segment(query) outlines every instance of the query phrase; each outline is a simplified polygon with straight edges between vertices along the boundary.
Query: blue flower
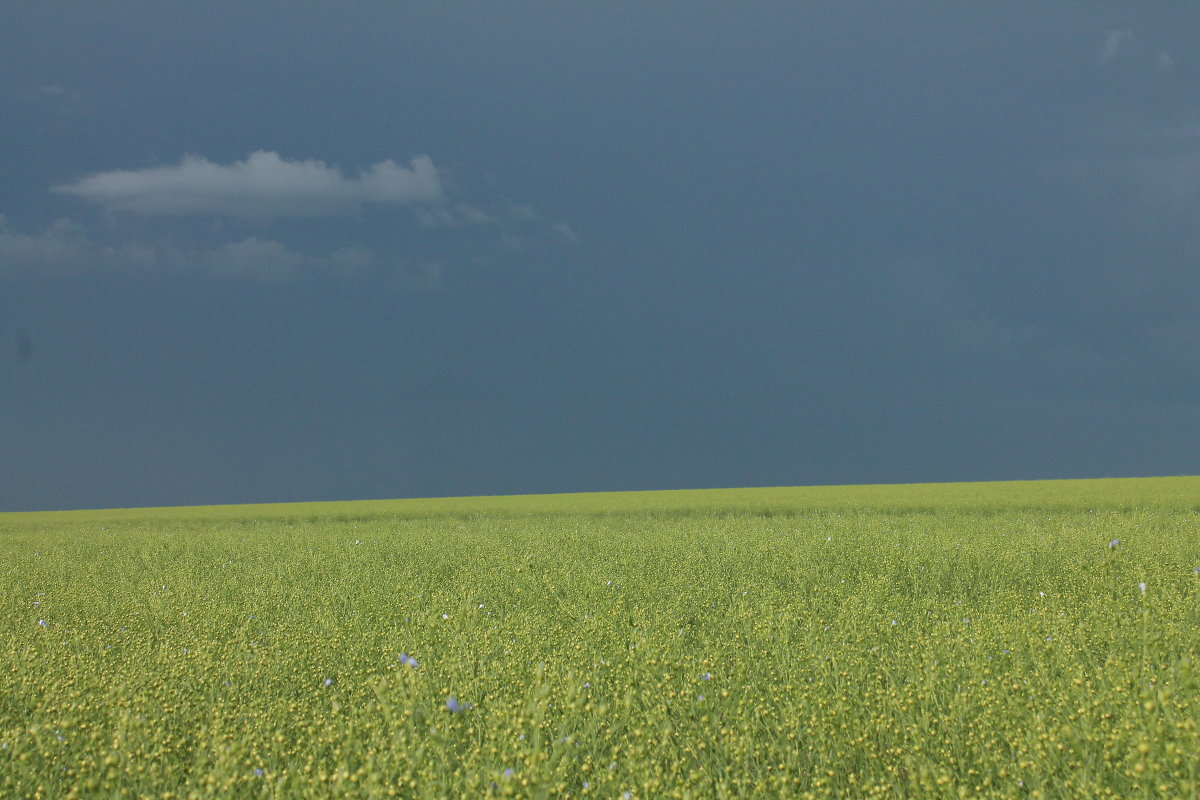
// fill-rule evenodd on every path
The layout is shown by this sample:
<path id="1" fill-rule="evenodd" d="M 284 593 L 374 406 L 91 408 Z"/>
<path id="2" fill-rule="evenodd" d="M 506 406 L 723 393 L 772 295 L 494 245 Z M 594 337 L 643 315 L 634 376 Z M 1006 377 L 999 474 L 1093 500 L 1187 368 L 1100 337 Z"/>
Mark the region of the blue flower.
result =
<path id="1" fill-rule="evenodd" d="M 454 696 L 450 696 L 446 702 L 445 706 L 448 711 L 455 713 L 463 711 L 471 707 L 470 703 L 460 703 Z"/>

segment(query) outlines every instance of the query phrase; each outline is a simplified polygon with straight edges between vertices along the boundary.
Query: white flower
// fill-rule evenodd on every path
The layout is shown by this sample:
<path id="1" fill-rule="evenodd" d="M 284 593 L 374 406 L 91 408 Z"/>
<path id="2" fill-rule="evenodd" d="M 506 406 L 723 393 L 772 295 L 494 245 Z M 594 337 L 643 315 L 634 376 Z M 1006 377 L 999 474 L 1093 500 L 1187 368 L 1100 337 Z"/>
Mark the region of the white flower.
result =
<path id="1" fill-rule="evenodd" d="M 1144 595 L 1147 589 L 1147 585 L 1145 582 L 1140 582 L 1138 585 L 1140 590 Z"/>

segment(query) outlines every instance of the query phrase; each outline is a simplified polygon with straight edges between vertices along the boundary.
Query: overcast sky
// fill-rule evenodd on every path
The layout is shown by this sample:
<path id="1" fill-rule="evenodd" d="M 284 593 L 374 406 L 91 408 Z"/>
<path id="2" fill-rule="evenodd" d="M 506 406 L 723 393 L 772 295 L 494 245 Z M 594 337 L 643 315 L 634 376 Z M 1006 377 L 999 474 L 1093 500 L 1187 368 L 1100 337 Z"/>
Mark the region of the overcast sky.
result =
<path id="1" fill-rule="evenodd" d="M 7 3 L 0 37 L 0 510 L 731 486 L 1196 474 L 1200 440 L 1200 7 L 1196 4 L 688 3 Z"/>

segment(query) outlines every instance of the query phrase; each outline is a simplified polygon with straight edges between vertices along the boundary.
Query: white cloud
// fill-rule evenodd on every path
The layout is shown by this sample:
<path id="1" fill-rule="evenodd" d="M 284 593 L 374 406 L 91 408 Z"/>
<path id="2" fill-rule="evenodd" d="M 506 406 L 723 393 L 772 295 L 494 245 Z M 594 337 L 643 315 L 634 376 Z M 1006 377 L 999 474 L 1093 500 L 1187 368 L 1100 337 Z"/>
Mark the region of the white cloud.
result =
<path id="1" fill-rule="evenodd" d="M 428 207 L 424 208 L 416 208 L 415 212 L 422 225 L 429 228 L 452 227 L 459 225 L 461 223 L 453 212 L 442 207 Z"/>
<path id="2" fill-rule="evenodd" d="M 392 285 L 401 289 L 419 291 L 436 291 L 442 288 L 443 265 L 437 262 L 424 262 L 414 266 L 403 266 L 396 269 L 392 276 Z"/>
<path id="3" fill-rule="evenodd" d="M 565 244 L 576 244 L 580 242 L 581 238 L 570 226 L 563 222 L 559 222 L 551 225 L 551 232 L 554 238 L 558 243 Z"/>
<path id="4" fill-rule="evenodd" d="M 486 224 L 493 221 L 493 217 L 486 212 L 476 207 L 466 203 L 461 202 L 456 205 L 455 209 L 461 219 L 465 222 L 473 224 Z"/>
<path id="5" fill-rule="evenodd" d="M 28 234 L 15 230 L 4 215 L 0 213 L 0 276 L 20 274 L 70 274 L 85 270 L 91 251 L 91 247 L 82 229 L 67 220 L 59 220 L 39 233 Z"/>
<path id="6" fill-rule="evenodd" d="M 580 236 L 567 222 L 550 223 L 543 214 L 532 205 L 506 199 L 485 208 L 463 202 L 413 209 L 424 227 L 440 229 L 474 226 L 489 226 L 500 234 L 495 241 L 500 250 L 514 253 L 546 250 L 549 246 L 576 245 L 582 241 Z"/>
<path id="7" fill-rule="evenodd" d="M 14 228 L 4 215 L 0 213 L 0 278 L 22 275 L 33 276 L 53 276 L 76 275 L 93 269 L 116 270 L 178 269 L 182 264 L 177 254 L 169 250 L 163 251 L 141 243 L 129 243 L 116 247 L 94 245 L 82 227 L 69 220 L 59 219 L 38 233 L 24 233 Z"/>
<path id="8" fill-rule="evenodd" d="M 543 244 L 540 239 L 529 236 L 516 234 L 506 232 L 501 234 L 498 245 L 501 250 L 512 252 L 520 252 L 534 250 L 541 248 Z"/>
<path id="9" fill-rule="evenodd" d="M 343 247 L 333 252 L 328 259 L 330 272 L 348 278 L 355 277 L 369 272 L 378 265 L 378 260 L 373 252 L 365 248 Z"/>
<path id="10" fill-rule="evenodd" d="M 497 217 L 471 204 L 463 202 L 457 202 L 454 206 L 424 207 L 415 209 L 418 218 L 424 226 L 432 228 L 457 227 L 468 225 L 485 225 L 499 222 Z"/>
<path id="11" fill-rule="evenodd" d="M 93 174 L 68 185 L 56 187 L 55 191 L 79 197 L 112 212 L 123 212 L 147 216 L 227 216 L 260 219 L 353 213 L 367 203 L 393 203 L 416 206 L 441 204 L 447 198 L 438 172 L 429 156 L 416 157 L 408 168 L 389 160 L 375 164 L 349 179 L 337 168 L 316 160 L 287 161 L 274 152 L 256 151 L 243 160 L 225 166 L 198 156 L 187 156 L 177 165 L 136 170 L 118 170 Z"/>
<path id="12" fill-rule="evenodd" d="M 1175 69 L 1175 57 L 1166 50 L 1159 50 L 1151 56 L 1151 51 L 1140 43 L 1132 31 L 1114 29 L 1106 32 L 1104 42 L 1097 56 L 1097 65 L 1104 66 L 1112 64 L 1119 60 L 1144 65 L 1151 61 L 1160 73 L 1169 74 Z"/>
<path id="13" fill-rule="evenodd" d="M 541 219 L 541 215 L 530 205 L 521 203 L 510 202 L 507 205 L 506 212 L 506 216 L 513 220 L 523 222 L 535 222 Z"/>
<path id="14" fill-rule="evenodd" d="M 307 263 L 311 260 L 276 241 L 250 237 L 242 241 L 224 245 L 212 251 L 201 254 L 197 259 L 198 265 L 217 276 L 226 278 L 245 279 L 268 282 L 282 282 L 298 276 Z"/>
<path id="15" fill-rule="evenodd" d="M 1128 30 L 1109 30 L 1106 34 L 1105 40 L 1098 58 L 1098 63 L 1105 64 L 1113 62 L 1118 56 L 1121 50 L 1133 42 L 1135 38 L 1133 32 Z"/>
<path id="16" fill-rule="evenodd" d="M 114 247 L 95 244 L 82 227 L 68 220 L 59 220 L 37 233 L 24 233 L 13 227 L 4 215 L 0 213 L 0 279 L 20 277 L 64 277 L 92 272 L 111 273 L 192 273 L 227 279 L 277 283 L 307 276 L 332 275 L 352 280 L 375 271 L 395 285 L 416 290 L 433 290 L 441 287 L 441 266 L 432 262 L 414 266 L 402 266 L 392 270 L 371 250 L 359 247 L 342 247 L 327 255 L 311 255 L 298 252 L 277 241 L 254 236 L 206 250 L 186 250 L 164 245 L 133 242 Z"/>
<path id="17" fill-rule="evenodd" d="M 567 224 L 562 222 L 557 222 L 545 228 L 540 228 L 518 232 L 506 231 L 502 233 L 497 244 L 501 250 L 512 252 L 523 252 L 543 250 L 550 246 L 576 245 L 582 240 L 579 234 Z"/>

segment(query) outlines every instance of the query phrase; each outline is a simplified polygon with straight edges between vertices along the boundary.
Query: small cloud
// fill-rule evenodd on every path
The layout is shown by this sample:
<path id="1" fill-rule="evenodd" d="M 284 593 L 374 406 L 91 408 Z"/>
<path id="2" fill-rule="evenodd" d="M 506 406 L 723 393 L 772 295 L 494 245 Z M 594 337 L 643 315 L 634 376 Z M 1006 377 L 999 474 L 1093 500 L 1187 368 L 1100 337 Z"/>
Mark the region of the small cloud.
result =
<path id="1" fill-rule="evenodd" d="M 378 269 L 381 261 L 372 250 L 360 247 L 342 247 L 327 255 L 301 253 L 278 241 L 253 236 L 206 250 L 184 250 L 171 246 L 134 241 L 114 247 L 95 244 L 82 227 L 68 220 L 59 220 L 38 233 L 24 233 L 14 228 L 4 215 L 0 214 L 0 279 L 16 277 L 63 277 L 88 273 L 202 274 L 226 279 L 268 282 L 281 282 L 308 276 L 331 275 L 348 279 L 361 277 Z M 429 264 L 407 276 L 407 286 L 418 289 L 438 288 L 441 280 L 441 265 Z"/>
<path id="2" fill-rule="evenodd" d="M 476 207 L 469 204 L 460 202 L 455 206 L 455 210 L 459 218 L 465 222 L 472 224 L 487 224 L 493 221 L 493 217 L 489 214 Z"/>
<path id="3" fill-rule="evenodd" d="M 222 166 L 199 156 L 187 156 L 177 165 L 136 170 L 118 170 L 94 174 L 53 190 L 81 198 L 111 212 L 122 212 L 145 216 L 221 216 L 261 219 L 354 213 L 367 203 L 392 203 L 415 206 L 440 204 L 447 199 L 438 173 L 429 156 L 418 156 L 406 168 L 388 159 L 373 165 L 349 179 L 338 169 L 318 160 L 288 161 L 271 151 L 256 151 L 242 161 Z"/>
<path id="4" fill-rule="evenodd" d="M 541 219 L 541 215 L 529 204 L 510 202 L 506 205 L 505 216 L 509 219 L 520 222 L 535 222 Z"/>
<path id="5" fill-rule="evenodd" d="M 501 236 L 498 244 L 500 249 L 511 252 L 519 252 L 537 249 L 541 246 L 542 242 L 533 237 L 504 232 Z"/>
<path id="6" fill-rule="evenodd" d="M 551 233 L 556 242 L 563 244 L 576 244 L 581 241 L 581 237 L 568 224 L 561 222 L 551 225 Z"/>
<path id="7" fill-rule="evenodd" d="M 305 265 L 305 257 L 276 241 L 250 237 L 240 242 L 225 245 L 201 256 L 198 263 L 214 275 L 221 277 L 269 282 L 282 282 L 296 277 Z"/>
<path id="8" fill-rule="evenodd" d="M 1158 72 L 1165 74 L 1171 73 L 1175 67 L 1175 57 L 1166 50 L 1158 50 L 1151 59 L 1151 51 L 1140 43 L 1132 31 L 1114 29 L 1106 32 L 1104 42 L 1097 56 L 1097 66 L 1108 66 L 1119 60 L 1144 65 L 1151 61 Z"/>
<path id="9" fill-rule="evenodd" d="M 364 248 L 345 247 L 334 251 L 328 258 L 329 271 L 334 274 L 349 278 L 365 274 L 377 266 L 378 260 L 373 252 Z"/>
<path id="10" fill-rule="evenodd" d="M 402 266 L 395 271 L 392 278 L 392 283 L 396 288 L 415 291 L 437 291 L 443 288 L 442 278 L 444 269 L 443 265 L 437 262 L 424 262 L 416 266 Z"/>
<path id="11" fill-rule="evenodd" d="M 1117 58 L 1121 50 L 1133 42 L 1135 38 L 1133 32 L 1128 30 L 1109 30 L 1106 34 L 1104 43 L 1098 57 L 1098 63 L 1102 65 L 1111 63 Z"/>
<path id="12" fill-rule="evenodd" d="M 449 227 L 459 227 L 467 225 L 484 225 L 493 224 L 500 221 L 497 216 L 474 205 L 464 202 L 458 202 L 452 207 L 427 207 L 414 209 L 423 226 L 434 228 Z"/>
<path id="13" fill-rule="evenodd" d="M 18 274 L 71 274 L 81 272 L 86 268 L 92 248 L 82 228 L 66 219 L 57 220 L 39 233 L 31 234 L 22 233 L 12 226 L 5 215 L 0 214 L 0 277 Z"/>
<path id="14" fill-rule="evenodd" d="M 426 227 L 436 228 L 449 227 L 459 227 L 465 225 L 480 225 L 493 223 L 497 220 L 490 214 L 475 206 L 464 202 L 458 202 L 452 208 L 444 207 L 426 207 L 414 209 L 420 222 Z"/>
<path id="15" fill-rule="evenodd" d="M 545 249 L 550 246 L 559 245 L 572 245 L 577 244 L 582 240 L 579 234 L 570 226 L 563 222 L 557 222 L 546 228 L 539 226 L 531 228 L 527 227 L 519 232 L 505 231 L 501 234 L 498 245 L 501 250 L 512 252 L 525 252 Z"/>
<path id="16" fill-rule="evenodd" d="M 414 209 L 416 215 L 421 224 L 426 227 L 433 228 L 452 227 L 458 224 L 458 221 L 453 213 L 448 209 L 436 207 L 419 207 Z"/>
<path id="17" fill-rule="evenodd" d="M 71 115 L 83 112 L 87 108 L 83 96 L 68 88 L 58 84 L 47 84 L 31 90 L 26 90 L 17 94 L 15 99 L 42 109 L 63 115 Z"/>
<path id="18" fill-rule="evenodd" d="M 97 270 L 117 272 L 178 270 L 187 267 L 188 256 L 175 249 L 155 247 L 138 241 L 118 246 L 101 246 L 94 243 L 81 226 L 67 219 L 59 219 L 38 233 L 29 234 L 16 230 L 0 213 L 0 278 L 19 276 L 46 277 L 75 275 Z"/>

